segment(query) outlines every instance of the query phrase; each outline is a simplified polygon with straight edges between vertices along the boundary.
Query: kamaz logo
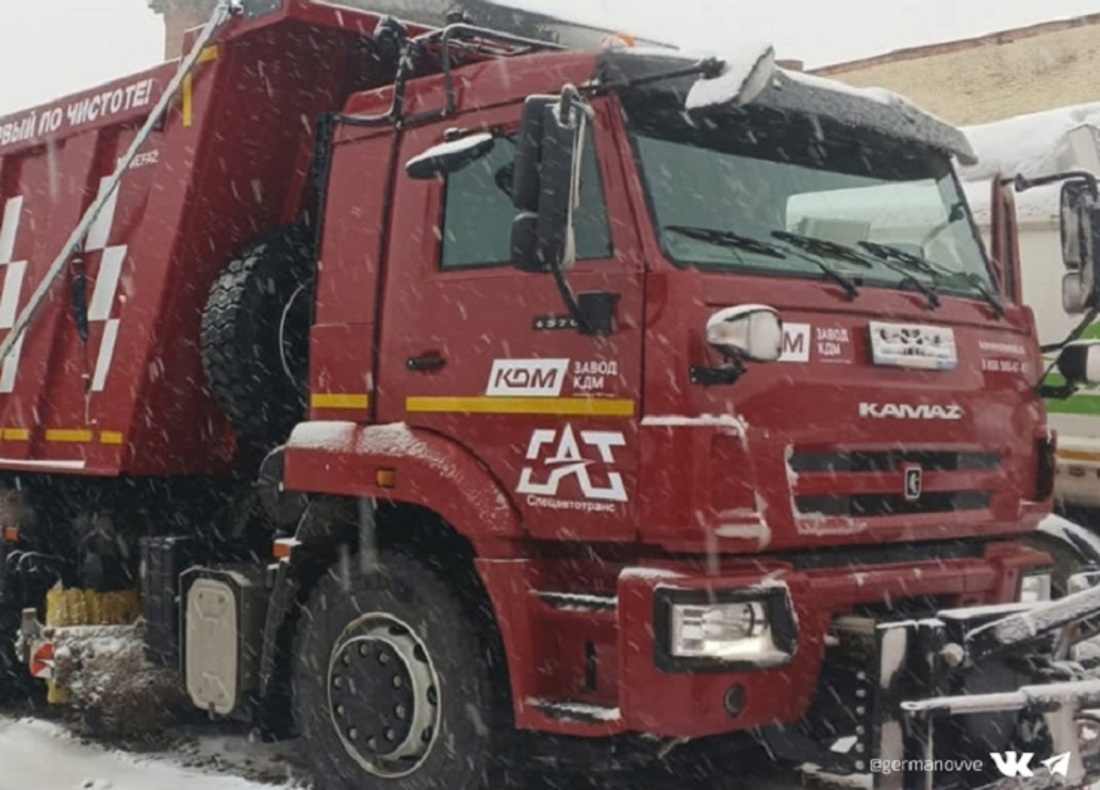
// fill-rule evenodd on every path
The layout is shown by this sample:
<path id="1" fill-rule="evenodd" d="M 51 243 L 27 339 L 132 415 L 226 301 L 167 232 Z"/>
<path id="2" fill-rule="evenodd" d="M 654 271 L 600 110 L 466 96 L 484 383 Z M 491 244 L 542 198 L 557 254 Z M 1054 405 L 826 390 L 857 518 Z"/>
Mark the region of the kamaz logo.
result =
<path id="1" fill-rule="evenodd" d="M 925 420 L 940 420 L 955 421 L 964 419 L 964 411 L 960 406 L 956 405 L 945 406 L 922 404 L 917 405 L 888 403 L 884 404 L 863 402 L 859 406 L 859 414 L 861 418 L 874 419 Z"/>

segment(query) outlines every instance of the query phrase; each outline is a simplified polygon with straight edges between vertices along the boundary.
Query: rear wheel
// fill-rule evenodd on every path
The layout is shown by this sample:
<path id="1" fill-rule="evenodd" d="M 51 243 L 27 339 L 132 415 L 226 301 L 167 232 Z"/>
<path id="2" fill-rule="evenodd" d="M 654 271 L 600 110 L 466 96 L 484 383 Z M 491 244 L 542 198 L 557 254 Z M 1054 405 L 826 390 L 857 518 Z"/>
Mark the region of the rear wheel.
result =
<path id="1" fill-rule="evenodd" d="M 296 660 L 295 693 L 297 720 L 309 743 L 309 753 L 318 787 L 327 790 L 478 790 L 501 787 L 509 772 L 502 758 L 511 725 L 506 699 L 499 686 L 498 655 L 481 617 L 466 599 L 428 568 L 403 555 L 386 553 L 377 577 L 352 576 L 343 583 L 332 570 L 318 583 L 303 613 Z"/>

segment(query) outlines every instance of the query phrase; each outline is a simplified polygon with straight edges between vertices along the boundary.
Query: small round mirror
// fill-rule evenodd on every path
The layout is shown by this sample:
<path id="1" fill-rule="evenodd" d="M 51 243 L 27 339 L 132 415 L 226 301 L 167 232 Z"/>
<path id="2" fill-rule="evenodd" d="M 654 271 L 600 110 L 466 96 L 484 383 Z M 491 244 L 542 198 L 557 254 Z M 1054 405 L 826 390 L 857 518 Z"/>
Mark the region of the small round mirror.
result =
<path id="1" fill-rule="evenodd" d="M 477 133 L 439 144 L 408 161 L 405 168 L 409 177 L 418 180 L 430 180 L 456 172 L 487 155 L 494 148 L 495 138 L 491 133 Z"/>

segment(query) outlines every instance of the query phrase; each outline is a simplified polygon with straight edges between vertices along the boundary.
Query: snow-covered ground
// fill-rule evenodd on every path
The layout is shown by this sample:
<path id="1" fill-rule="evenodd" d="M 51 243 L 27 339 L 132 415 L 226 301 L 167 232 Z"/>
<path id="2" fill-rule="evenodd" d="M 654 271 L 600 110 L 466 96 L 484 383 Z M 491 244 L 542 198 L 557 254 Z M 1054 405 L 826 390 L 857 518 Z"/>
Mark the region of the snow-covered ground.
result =
<path id="1" fill-rule="evenodd" d="M 242 730 L 206 726 L 192 730 L 174 727 L 169 733 L 157 733 L 153 750 L 138 743 L 105 745 L 80 738 L 65 726 L 54 721 L 0 714 L 0 790 L 310 790 L 293 743 L 268 745 L 251 742 Z M 556 774 L 531 783 L 530 790 L 680 790 L 695 783 L 667 775 L 584 781 L 578 775 Z M 706 790 L 789 790 L 794 787 L 824 788 L 786 771 L 763 776 L 753 773 L 710 784 Z M 844 787 L 867 787 L 864 783 Z"/>
<path id="2" fill-rule="evenodd" d="M 17 719 L 0 716 L 0 790 L 190 790 L 299 790 L 304 787 L 302 780 L 295 778 L 276 747 L 250 743 L 247 737 L 232 735 L 192 740 L 184 736 L 173 744 L 170 752 L 158 751 L 140 754 L 106 748 L 83 741 L 58 724 L 29 718 Z M 244 776 L 275 778 L 281 773 L 285 780 L 272 783 L 249 779 Z"/>

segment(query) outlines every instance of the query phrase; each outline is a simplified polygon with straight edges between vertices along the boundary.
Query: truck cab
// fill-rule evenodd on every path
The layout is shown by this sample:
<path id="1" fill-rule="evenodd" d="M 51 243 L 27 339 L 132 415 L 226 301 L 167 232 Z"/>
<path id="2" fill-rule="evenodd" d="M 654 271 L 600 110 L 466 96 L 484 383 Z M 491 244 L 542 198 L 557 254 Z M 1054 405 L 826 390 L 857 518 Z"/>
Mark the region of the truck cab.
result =
<path id="1" fill-rule="evenodd" d="M 1049 557 L 1013 539 L 1033 531 L 1050 506 L 1054 452 L 1036 386 L 1041 368 L 1031 311 L 1019 301 L 1013 258 L 990 259 L 951 163 L 974 156 L 963 136 L 894 96 L 852 91 L 774 67 L 764 52 L 743 83 L 679 54 L 613 49 L 599 54 L 555 53 L 472 65 L 454 75 L 454 112 L 393 133 L 349 125 L 335 132 L 311 361 L 313 410 L 285 445 L 287 489 L 370 497 L 384 522 L 433 491 L 432 511 L 470 543 L 479 576 L 502 630 L 517 726 L 560 735 L 704 738 L 760 728 L 796 728 L 800 737 L 777 740 L 776 750 L 798 760 L 828 759 L 862 771 L 896 722 L 855 700 L 864 683 L 905 696 L 880 662 L 884 624 L 932 616 L 942 609 L 1013 605 L 1050 575 Z M 403 98 L 408 117 L 428 119 L 450 100 L 444 75 L 411 81 Z M 348 118 L 380 117 L 395 104 L 389 88 L 352 98 Z M 390 186 L 361 177 L 385 165 L 394 173 Z M 349 348 L 341 339 L 372 332 L 376 342 Z M 983 688 L 971 677 L 953 680 L 955 691 Z M 997 679 L 1006 691 L 1024 680 L 1008 671 Z M 960 743 L 982 737 L 963 725 Z M 749 98 L 757 70 L 768 73 Z"/>

